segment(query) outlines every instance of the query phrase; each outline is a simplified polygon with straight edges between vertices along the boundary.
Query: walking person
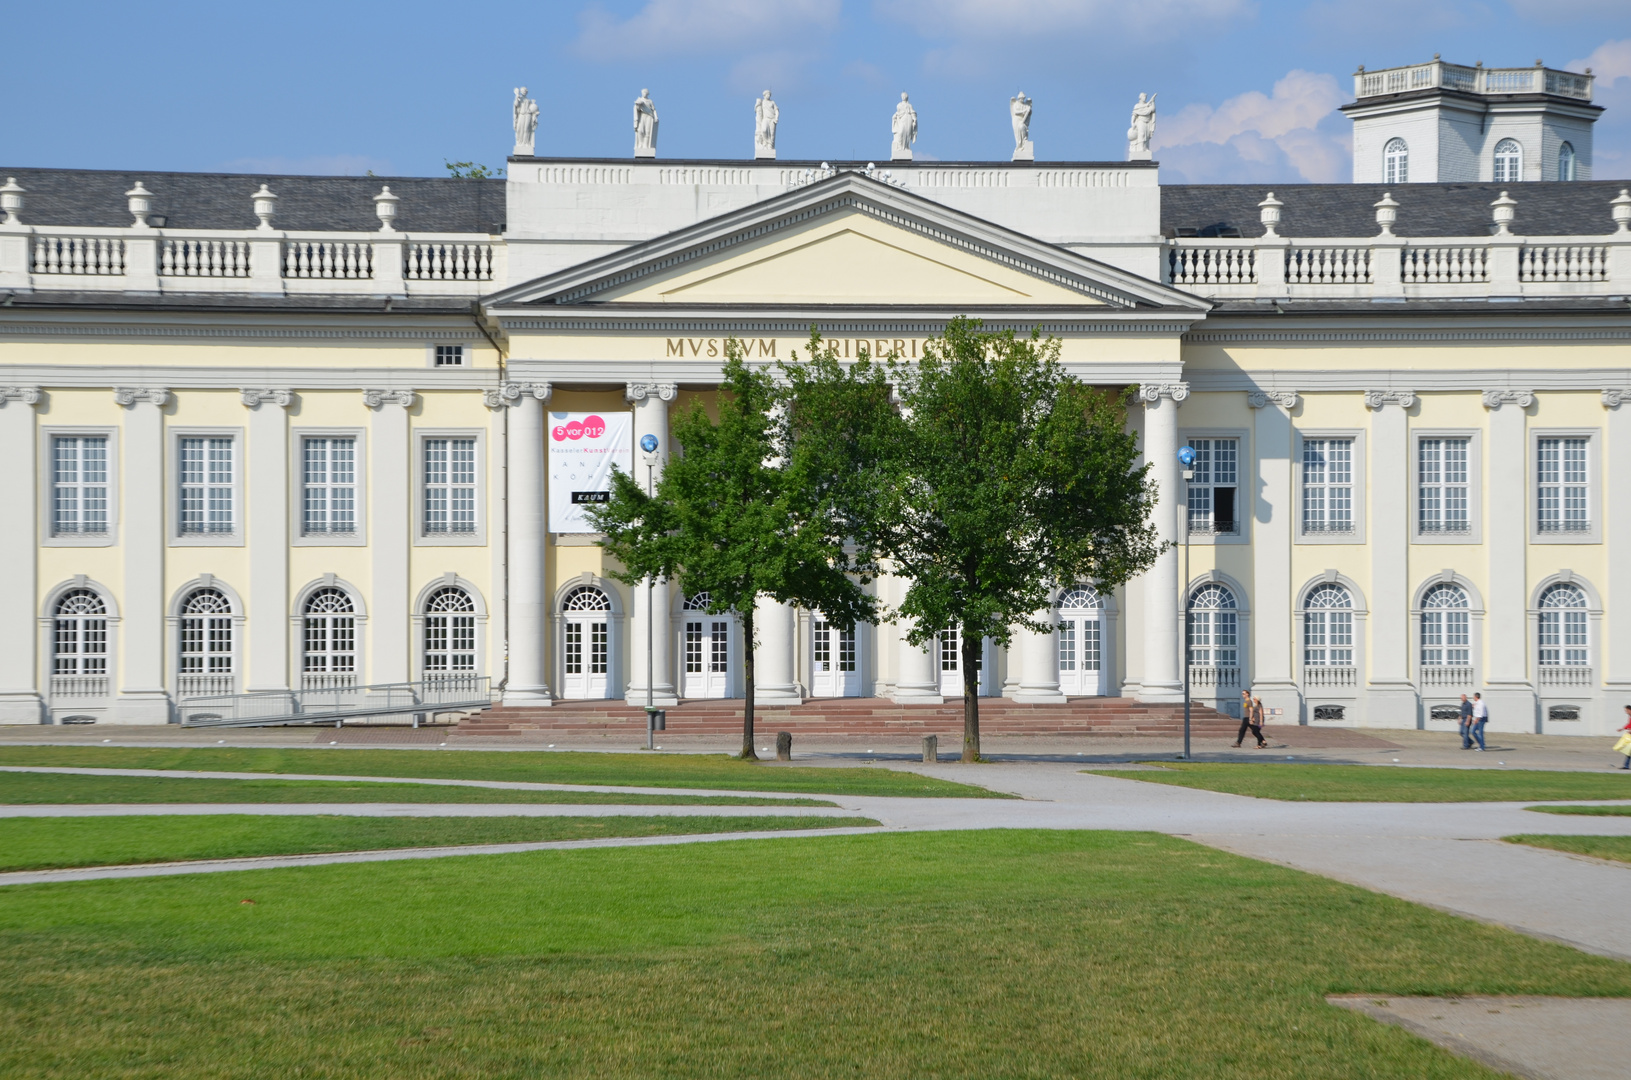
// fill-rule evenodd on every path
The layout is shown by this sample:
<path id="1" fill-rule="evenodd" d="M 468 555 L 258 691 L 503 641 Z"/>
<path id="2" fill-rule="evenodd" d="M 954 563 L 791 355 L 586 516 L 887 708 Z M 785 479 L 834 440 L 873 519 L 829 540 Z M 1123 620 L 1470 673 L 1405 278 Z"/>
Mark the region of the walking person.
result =
<path id="1" fill-rule="evenodd" d="M 1249 689 L 1241 691 L 1240 715 L 1241 722 L 1235 743 L 1231 744 L 1233 748 L 1240 748 L 1247 733 L 1251 729 L 1253 719 L 1252 702 L 1252 697 Z"/>
<path id="2" fill-rule="evenodd" d="M 1615 751 L 1625 755 L 1625 762 L 1618 767 L 1622 770 L 1631 770 L 1631 705 L 1626 705 L 1625 710 L 1627 721 L 1625 725 L 1619 730 L 1622 734 L 1614 746 Z"/>
<path id="3" fill-rule="evenodd" d="M 1488 705 L 1482 701 L 1481 693 L 1473 694 L 1471 733 L 1477 744 L 1475 752 L 1484 752 L 1486 748 L 1485 744 L 1484 731 L 1489 716 Z"/>
<path id="4" fill-rule="evenodd" d="M 1466 694 L 1462 694 L 1460 698 L 1459 715 L 1459 726 L 1463 750 L 1472 749 L 1471 729 L 1473 713 L 1473 705 Z"/>
<path id="5" fill-rule="evenodd" d="M 1260 698 L 1253 696 L 1252 701 L 1251 717 L 1253 721 L 1252 728 L 1257 740 L 1257 749 L 1263 749 L 1269 746 L 1263 734 L 1263 728 L 1266 721 L 1266 711 Z"/>

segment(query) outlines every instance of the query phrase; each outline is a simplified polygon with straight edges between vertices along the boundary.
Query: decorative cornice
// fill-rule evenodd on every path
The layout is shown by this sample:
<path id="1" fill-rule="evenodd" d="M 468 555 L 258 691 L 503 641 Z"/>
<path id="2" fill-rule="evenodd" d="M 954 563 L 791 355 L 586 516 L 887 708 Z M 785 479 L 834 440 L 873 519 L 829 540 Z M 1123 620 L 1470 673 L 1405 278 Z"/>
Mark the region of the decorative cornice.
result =
<path id="1" fill-rule="evenodd" d="M 673 383 L 641 382 L 628 382 L 626 386 L 625 399 L 631 403 L 643 400 L 649 396 L 654 396 L 665 402 L 673 401 L 677 395 L 677 385 Z"/>
<path id="2" fill-rule="evenodd" d="M 1249 392 L 1247 396 L 1248 403 L 1251 408 L 1258 409 L 1265 408 L 1271 403 L 1289 412 L 1297 406 L 1300 400 L 1299 393 L 1292 391 L 1267 390 Z"/>
<path id="3" fill-rule="evenodd" d="M 1631 339 L 1631 328 L 1518 330 L 1499 328 L 1486 329 L 1402 330 L 1382 329 L 1368 330 L 1220 330 L 1190 331 L 1182 337 L 1186 344 L 1284 341 L 1289 342 L 1336 341 L 1417 342 L 1458 341 L 1594 341 Z"/>
<path id="4" fill-rule="evenodd" d="M 1534 393 L 1530 390 L 1504 389 L 1487 389 L 1482 392 L 1482 403 L 1486 409 L 1497 410 L 1504 404 L 1515 404 L 1521 409 L 1526 409 L 1534 403 Z"/>
<path id="5" fill-rule="evenodd" d="M 18 401 L 31 406 L 38 404 L 43 396 L 40 388 L 31 386 L 18 386 L 0 385 L 0 407 L 11 401 Z"/>
<path id="6" fill-rule="evenodd" d="M 1631 401 L 1631 390 L 1621 389 L 1604 389 L 1601 393 L 1601 401 L 1604 407 L 1611 409 L 1617 409 L 1623 404 Z"/>
<path id="7" fill-rule="evenodd" d="M 529 395 L 542 402 L 547 402 L 552 394 L 552 384 L 548 382 L 536 383 L 523 383 L 507 382 L 498 388 L 483 390 L 483 402 L 491 410 L 520 404 L 523 399 Z"/>
<path id="8" fill-rule="evenodd" d="M 398 405 L 404 408 L 412 408 L 417 394 L 412 390 L 368 389 L 363 389 L 363 398 L 365 406 L 372 409 L 378 409 L 386 405 Z"/>
<path id="9" fill-rule="evenodd" d="M 1188 383 L 1180 382 L 1168 384 L 1141 384 L 1138 390 L 1138 398 L 1148 407 L 1157 405 L 1162 398 L 1169 398 L 1176 403 L 1182 403 L 1189 395 Z"/>
<path id="10" fill-rule="evenodd" d="M 257 409 L 263 404 L 273 404 L 286 408 L 293 404 L 294 396 L 293 391 L 286 389 L 255 389 L 245 388 L 240 390 L 240 399 L 245 406 L 251 409 Z"/>
<path id="11" fill-rule="evenodd" d="M 164 388 L 135 388 L 115 387 L 113 393 L 115 402 L 119 405 L 128 407 L 138 402 L 146 402 L 162 407 L 169 401 L 171 394 L 169 390 Z"/>
<path id="12" fill-rule="evenodd" d="M 1364 403 L 1367 408 L 1379 411 L 1389 404 L 1397 405 L 1403 409 L 1410 409 L 1416 403 L 1416 396 L 1413 391 L 1405 390 L 1367 390 L 1364 395 Z"/>
<path id="13" fill-rule="evenodd" d="M 109 337 L 148 337 L 242 339 L 363 340 L 440 341 L 462 342 L 469 340 L 470 335 L 466 330 L 369 328 L 363 329 L 253 326 L 243 327 L 216 325 L 205 326 L 155 325 L 128 323 L 17 323 L 0 320 L 0 337 L 73 336 Z M 431 312 L 426 317 L 449 318 L 445 312 Z M 93 310 L 76 314 L 98 314 Z"/>

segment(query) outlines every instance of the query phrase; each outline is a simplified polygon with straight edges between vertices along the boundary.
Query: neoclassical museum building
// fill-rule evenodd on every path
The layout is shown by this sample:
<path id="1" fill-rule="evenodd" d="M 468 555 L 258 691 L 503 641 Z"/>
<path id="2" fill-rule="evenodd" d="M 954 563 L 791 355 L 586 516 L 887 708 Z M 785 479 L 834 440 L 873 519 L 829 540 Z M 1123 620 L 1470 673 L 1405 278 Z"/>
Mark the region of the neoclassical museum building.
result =
<path id="1" fill-rule="evenodd" d="M 1497 730 L 1606 734 L 1631 696 L 1631 412 L 1631 193 L 1590 177 L 1591 77 L 1540 69 L 1460 68 L 1439 62 L 1355 76 L 1356 182 L 1318 185 L 1163 185 L 1158 162 L 887 161 L 793 162 L 760 153 L 737 160 L 560 159 L 519 147 L 502 180 L 221 175 L 0 167 L 0 507 L 0 721 L 155 725 L 186 720 L 190 701 L 250 698 L 289 710 L 322 694 L 387 702 L 396 688 L 447 681 L 509 705 L 647 697 L 647 636 L 655 701 L 741 696 L 738 622 L 671 584 L 648 591 L 617 583 L 580 512 L 612 461 L 646 474 L 639 441 L 654 434 L 660 472 L 673 411 L 713 398 L 730 336 L 759 363 L 790 359 L 815 326 L 844 352 L 917 354 L 956 315 L 1059 338 L 1067 370 L 1089 384 L 1134 392 L 1128 413 L 1159 491 L 1156 527 L 1175 545 L 1125 588 L 1061 581 L 1048 636 L 1024 631 L 982 663 L 983 693 L 1042 704 L 1099 695 L 1174 702 L 1187 674 L 1198 698 L 1226 710 L 1248 686 L 1293 723 L 1451 729 L 1459 694 L 1483 692 Z M 929 650 L 908 647 L 896 626 L 837 626 L 815 612 L 768 604 L 758 612 L 758 699 L 769 704 L 848 695 L 931 702 L 962 692 L 954 635 Z M 1175 453 L 1186 444 L 1197 453 L 1187 481 Z"/>

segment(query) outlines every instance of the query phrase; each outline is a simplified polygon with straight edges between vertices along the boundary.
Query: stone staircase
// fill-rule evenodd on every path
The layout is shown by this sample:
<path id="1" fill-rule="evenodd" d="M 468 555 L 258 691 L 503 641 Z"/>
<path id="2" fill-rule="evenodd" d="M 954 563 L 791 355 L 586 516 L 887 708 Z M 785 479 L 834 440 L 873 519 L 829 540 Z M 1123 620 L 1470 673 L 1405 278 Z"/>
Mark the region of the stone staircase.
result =
<path id="1" fill-rule="evenodd" d="M 1182 736 L 1183 705 L 1144 703 L 1122 697 L 1075 698 L 1062 705 L 1022 704 L 999 698 L 980 699 L 980 722 L 982 735 L 1095 735 L 1161 737 Z M 755 730 L 761 734 L 787 730 L 795 736 L 919 736 L 929 734 L 961 736 L 963 720 L 960 698 L 941 705 L 902 705 L 883 698 L 811 699 L 799 706 L 763 707 L 755 710 Z M 468 736 L 543 733 L 644 736 L 645 711 L 614 700 L 562 702 L 548 708 L 499 706 L 468 717 L 458 724 L 454 734 Z M 732 736 L 742 731 L 743 702 L 739 700 L 690 700 L 667 709 L 667 735 Z M 1233 737 L 1239 722 L 1201 704 L 1191 704 L 1191 729 L 1194 736 Z"/>

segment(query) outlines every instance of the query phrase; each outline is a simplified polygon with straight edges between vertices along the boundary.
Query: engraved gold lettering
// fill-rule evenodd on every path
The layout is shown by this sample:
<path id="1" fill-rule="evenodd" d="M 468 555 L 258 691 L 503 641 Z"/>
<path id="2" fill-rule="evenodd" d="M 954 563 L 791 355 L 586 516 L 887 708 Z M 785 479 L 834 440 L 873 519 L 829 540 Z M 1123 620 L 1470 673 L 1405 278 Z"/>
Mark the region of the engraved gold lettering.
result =
<path id="1" fill-rule="evenodd" d="M 667 356 L 684 356 L 685 339 L 667 339 Z"/>
<path id="2" fill-rule="evenodd" d="M 712 339 L 708 339 L 707 354 L 710 357 L 715 357 L 719 355 L 719 339 Z"/>

